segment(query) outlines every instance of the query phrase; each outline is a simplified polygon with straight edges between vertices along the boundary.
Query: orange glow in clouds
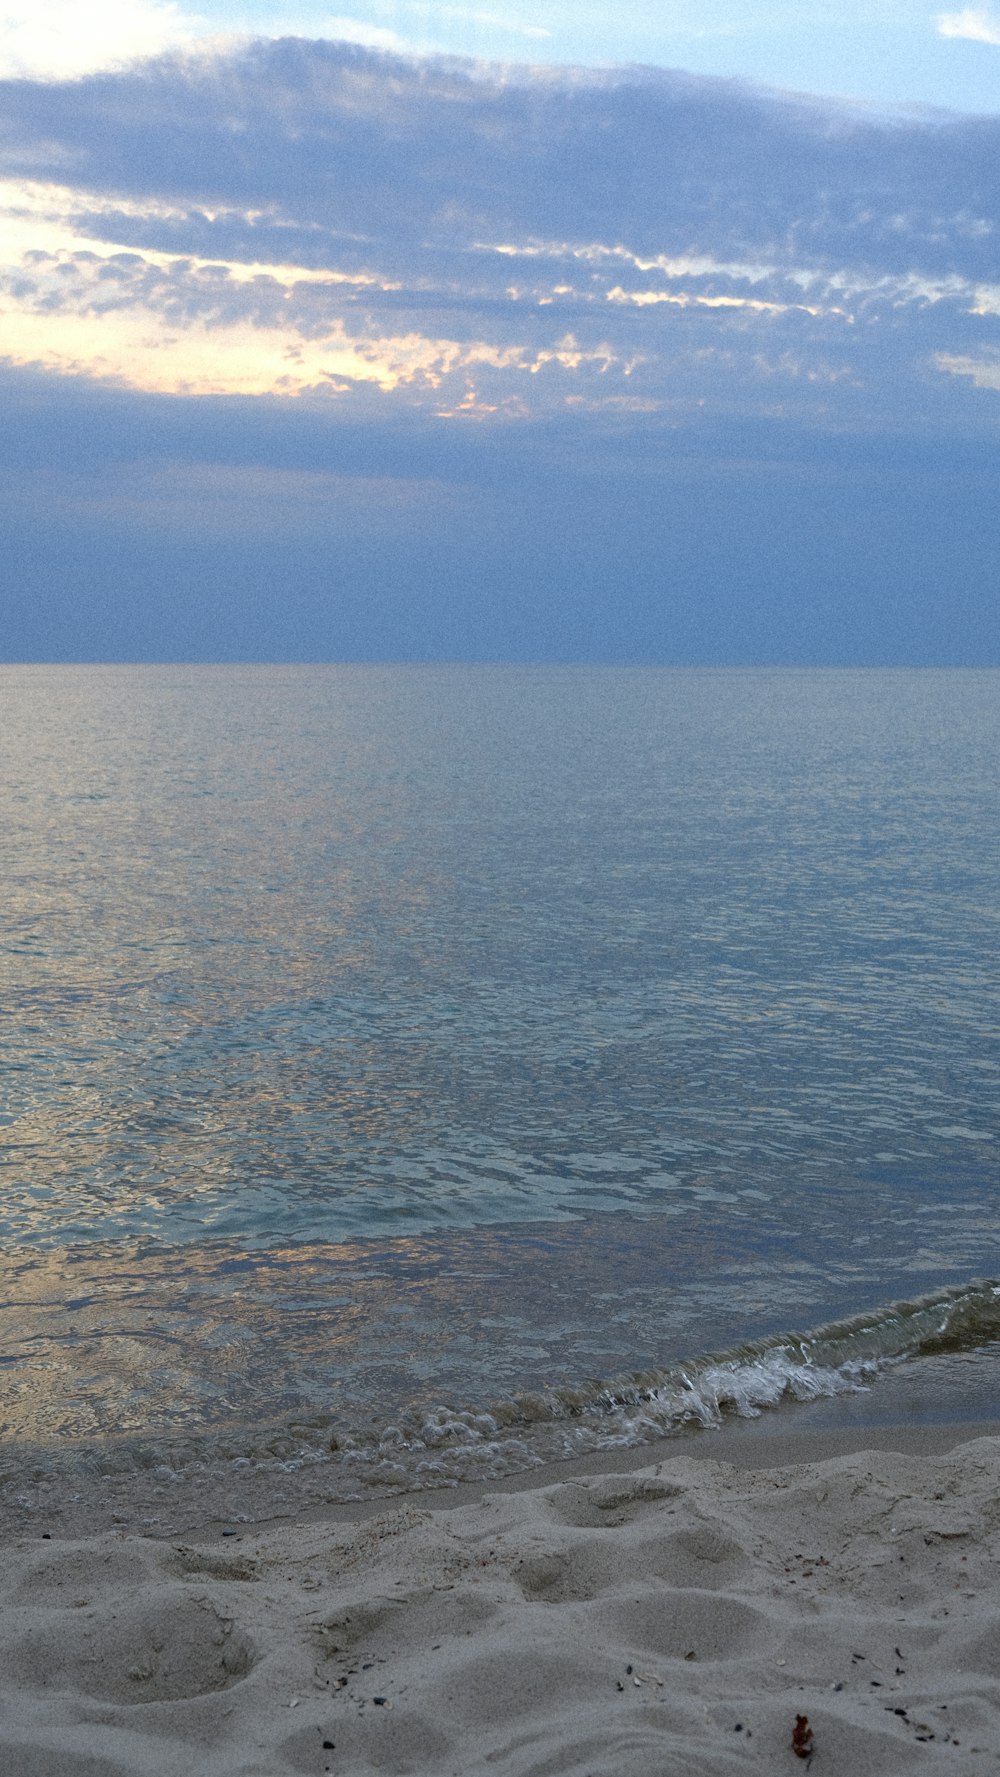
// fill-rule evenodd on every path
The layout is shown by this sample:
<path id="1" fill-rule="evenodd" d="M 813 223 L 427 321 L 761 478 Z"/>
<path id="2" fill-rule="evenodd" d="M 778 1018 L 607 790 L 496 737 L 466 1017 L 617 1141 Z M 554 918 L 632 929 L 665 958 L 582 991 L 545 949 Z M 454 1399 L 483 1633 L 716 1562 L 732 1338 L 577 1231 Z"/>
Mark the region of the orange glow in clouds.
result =
<path id="1" fill-rule="evenodd" d="M 589 363 L 604 371 L 617 361 L 610 346 L 584 352 L 569 333 L 545 350 L 428 336 L 412 330 L 392 336 L 362 323 L 349 332 L 340 310 L 345 288 L 387 292 L 400 287 L 373 274 L 227 260 L 211 260 L 119 245 L 88 234 L 77 218 L 99 207 L 91 197 L 60 186 L 0 181 L 0 354 L 13 364 L 113 381 L 145 392 L 185 395 L 294 395 L 317 390 L 343 394 L 353 384 L 373 385 L 386 393 L 404 387 L 438 389 L 447 377 L 474 367 L 533 374 L 551 363 L 571 372 Z"/>

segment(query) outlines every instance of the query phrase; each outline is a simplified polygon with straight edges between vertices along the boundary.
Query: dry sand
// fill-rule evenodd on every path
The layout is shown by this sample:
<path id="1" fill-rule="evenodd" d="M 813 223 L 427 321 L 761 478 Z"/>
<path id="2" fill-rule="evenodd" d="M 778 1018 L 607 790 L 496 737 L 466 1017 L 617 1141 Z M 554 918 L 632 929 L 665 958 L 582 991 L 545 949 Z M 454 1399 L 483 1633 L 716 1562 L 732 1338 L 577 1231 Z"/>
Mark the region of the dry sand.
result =
<path id="1" fill-rule="evenodd" d="M 1000 1438 L 975 1427 L 783 1440 L 706 1439 L 621 1474 L 558 1470 L 553 1484 L 414 1497 L 370 1511 L 316 1513 L 305 1522 L 152 1538 L 124 1525 L 87 1536 L 64 1523 L 7 1532 L 0 1582 L 0 1777 L 271 1777 L 410 1772 L 441 1777 L 696 1777 L 749 1771 L 855 1777 L 995 1771 L 1000 1763 Z M 791 1749 L 798 1715 L 813 1730 L 811 1765 Z"/>

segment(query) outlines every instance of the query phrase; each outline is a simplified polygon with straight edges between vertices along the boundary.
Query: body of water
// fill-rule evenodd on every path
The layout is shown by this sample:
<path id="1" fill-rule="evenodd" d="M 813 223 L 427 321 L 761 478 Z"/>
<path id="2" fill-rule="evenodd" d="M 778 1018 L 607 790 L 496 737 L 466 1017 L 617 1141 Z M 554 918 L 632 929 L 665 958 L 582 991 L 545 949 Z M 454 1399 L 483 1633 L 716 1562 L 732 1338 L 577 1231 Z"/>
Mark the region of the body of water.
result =
<path id="1" fill-rule="evenodd" d="M 878 1385 L 878 1369 L 919 1366 L 921 1411 L 998 1413 L 999 1277 L 1000 673 L 474 667 L 11 667 L 0 669 L 2 923 L 0 927 L 0 1415 L 6 1471 L 98 1461 L 324 1461 L 341 1492 L 490 1473 L 606 1443 L 630 1443 L 731 1410 Z"/>

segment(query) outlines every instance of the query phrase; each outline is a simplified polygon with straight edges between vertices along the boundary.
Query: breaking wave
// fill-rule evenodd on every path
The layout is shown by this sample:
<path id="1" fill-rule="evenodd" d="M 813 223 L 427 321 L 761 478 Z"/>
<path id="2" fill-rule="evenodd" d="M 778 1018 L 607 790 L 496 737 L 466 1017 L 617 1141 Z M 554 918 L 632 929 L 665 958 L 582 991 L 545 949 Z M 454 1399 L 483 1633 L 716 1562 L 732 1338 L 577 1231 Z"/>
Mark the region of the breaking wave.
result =
<path id="1" fill-rule="evenodd" d="M 403 1490 L 492 1477 L 593 1450 L 643 1445 L 690 1428 L 718 1428 L 730 1417 L 753 1418 L 765 1411 L 870 1388 L 882 1371 L 920 1357 L 972 1351 L 1000 1337 L 1000 1282 L 980 1281 L 828 1324 L 811 1332 L 778 1336 L 682 1365 L 522 1394 L 482 1409 L 457 1410 L 442 1405 L 429 1412 L 406 1412 L 378 1432 L 335 1431 L 330 1445 L 344 1482 L 364 1489 Z"/>
<path id="2" fill-rule="evenodd" d="M 159 1496 L 184 1480 L 201 1499 L 213 1497 L 214 1476 L 235 1487 L 238 1474 L 277 1499 L 286 1476 L 309 1469 L 324 1501 L 348 1501 L 493 1480 L 595 1452 L 638 1447 L 812 1401 L 869 1390 L 887 1369 L 1000 1344 L 1000 1282 L 983 1281 L 887 1306 L 803 1333 L 782 1335 L 659 1369 L 521 1393 L 485 1406 L 410 1406 L 387 1423 L 335 1424 L 332 1414 L 190 1438 L 102 1440 L 89 1449 L 24 1451 L 0 1477 L 0 1491 L 28 1508 L 33 1487 L 90 1476 L 104 1487 L 122 1484 L 137 1510 L 143 1487 Z M 35 1503 L 44 1507 L 51 1496 L 41 1493 Z"/>

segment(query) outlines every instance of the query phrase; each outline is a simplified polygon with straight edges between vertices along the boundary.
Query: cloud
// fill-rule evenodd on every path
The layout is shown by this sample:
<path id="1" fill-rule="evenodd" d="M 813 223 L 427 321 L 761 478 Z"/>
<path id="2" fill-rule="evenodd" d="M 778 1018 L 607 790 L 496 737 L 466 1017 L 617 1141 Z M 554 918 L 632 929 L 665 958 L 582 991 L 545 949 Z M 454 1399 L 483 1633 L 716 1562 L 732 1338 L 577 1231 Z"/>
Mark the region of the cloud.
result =
<path id="1" fill-rule="evenodd" d="M 5 491 L 22 504 L 33 503 L 59 510 L 63 520 L 84 524 L 111 520 L 153 533 L 168 533 L 179 525 L 196 523 L 203 536 L 294 539 L 304 528 L 358 533 L 377 513 L 382 530 L 411 528 L 416 519 L 445 523 L 474 498 L 433 477 L 354 474 L 312 469 L 162 459 L 133 469 L 124 488 L 109 480 L 104 464 L 82 466 L 67 474 L 44 469 L 10 476 Z"/>
<path id="2" fill-rule="evenodd" d="M 997 120 L 877 120 L 847 108 L 794 101 L 724 83 L 645 71 L 545 73 L 399 56 L 358 46 L 282 40 L 193 55 L 177 52 L 118 73 L 64 83 L 8 84 L 0 117 L 0 353 L 10 366 L 163 396 L 314 402 L 385 429 L 403 414 L 483 430 L 554 424 L 571 412 L 580 426 L 665 428 L 697 414 L 775 415 L 809 425 L 877 428 L 967 423 L 970 399 L 944 357 L 976 359 L 996 343 L 1000 298 L 994 267 L 998 212 L 994 171 L 1000 140 Z"/>
<path id="3" fill-rule="evenodd" d="M 934 361 L 938 369 L 951 376 L 969 379 L 976 388 L 1000 392 L 1000 352 L 989 358 L 977 358 L 943 352 L 936 354 Z"/>
<path id="4" fill-rule="evenodd" d="M 999 659 L 996 427 L 1000 389 L 1000 295 L 995 274 L 997 125 L 873 125 L 699 82 L 518 79 L 328 46 L 276 44 L 207 59 L 173 58 L 111 78 L 8 88 L 0 95 L 0 399 L 4 414 L 4 620 L 0 648 L 7 658 L 524 659 L 923 661 Z"/>
<path id="5" fill-rule="evenodd" d="M 330 38 L 376 49 L 393 50 L 403 50 L 404 42 L 393 29 L 376 25 L 348 16 L 334 15 L 322 20 L 321 25 L 312 27 L 302 35 Z M 276 31 L 268 34 L 278 35 Z"/>
<path id="6" fill-rule="evenodd" d="M 100 6 L 84 5 L 75 0 L 6 0 L 0 15 L 0 79 L 60 80 L 81 77 L 96 70 L 120 66 L 194 41 L 197 25 L 169 0 L 100 0 Z"/>
<path id="7" fill-rule="evenodd" d="M 371 384 L 386 392 L 408 387 L 437 391 L 447 379 L 476 369 L 532 377 L 553 365 L 571 373 L 586 367 L 630 373 L 631 366 L 603 339 L 587 349 L 568 332 L 545 346 L 526 340 L 459 339 L 413 330 L 390 332 L 369 321 L 351 332 L 342 311 L 345 289 L 362 292 L 368 302 L 400 287 L 371 273 L 118 250 L 72 229 L 73 194 L 63 187 L 0 185 L 0 244 L 5 245 L 8 269 L 0 274 L 3 350 L 8 362 L 120 381 L 126 386 L 165 393 L 297 395 L 309 390 L 343 395 L 356 384 Z"/>
<path id="8" fill-rule="evenodd" d="M 987 11 L 968 8 L 958 12 L 939 14 L 936 19 L 938 33 L 942 38 L 970 40 L 1000 47 L 1000 19 Z"/>
<path id="9" fill-rule="evenodd" d="M 0 13 L 0 79 L 24 79 L 56 82 L 120 68 L 173 51 L 210 55 L 250 40 L 247 32 L 221 32 L 195 11 L 187 11 L 174 0 L 102 0 L 99 6 L 86 6 L 75 0 L 8 0 Z M 410 45 L 395 29 L 349 15 L 334 13 L 317 18 L 278 18 L 257 28 L 261 40 L 299 36 L 306 40 L 329 39 L 377 50 L 405 52 L 407 48 L 431 52 L 437 47 L 433 41 Z M 414 4 L 407 9 L 414 18 L 430 23 L 450 19 L 482 25 L 530 42 L 549 39 L 552 32 L 502 13 L 456 6 Z"/>
<path id="10" fill-rule="evenodd" d="M 459 5 L 424 4 L 421 0 L 408 0 L 407 11 L 416 17 L 452 20 L 486 26 L 511 35 L 534 41 L 549 40 L 554 34 L 547 28 L 524 21 L 510 14 Z"/>

